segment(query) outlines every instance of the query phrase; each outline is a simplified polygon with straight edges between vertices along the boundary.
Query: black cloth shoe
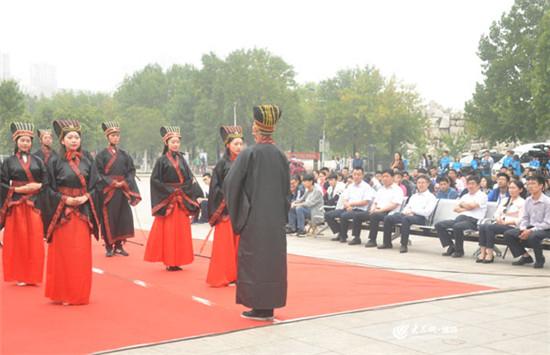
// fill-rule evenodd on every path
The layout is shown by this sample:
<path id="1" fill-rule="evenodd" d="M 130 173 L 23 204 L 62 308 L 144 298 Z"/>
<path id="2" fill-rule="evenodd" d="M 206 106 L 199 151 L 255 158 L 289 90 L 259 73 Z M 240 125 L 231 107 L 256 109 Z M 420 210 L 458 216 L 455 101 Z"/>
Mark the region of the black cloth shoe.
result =
<path id="1" fill-rule="evenodd" d="M 369 240 L 365 245 L 366 248 L 372 248 L 377 246 L 376 242 L 372 240 Z"/>
<path id="2" fill-rule="evenodd" d="M 521 256 L 520 259 L 512 263 L 512 265 L 517 266 L 519 266 L 532 263 L 535 261 L 533 259 L 530 255 L 526 257 L 525 256 Z"/>
<path id="3" fill-rule="evenodd" d="M 490 259 L 485 259 L 481 262 L 484 264 L 487 264 L 495 262 L 494 261 L 494 256 Z"/>
<path id="4" fill-rule="evenodd" d="M 545 259 L 544 257 L 540 258 L 536 258 L 538 259 L 536 260 L 533 267 L 536 269 L 539 269 L 544 267 Z"/>
<path id="5" fill-rule="evenodd" d="M 270 321 L 274 319 L 273 313 L 273 309 L 264 310 L 256 309 L 251 309 L 253 310 L 242 312 L 241 317 L 248 319 L 250 319 L 260 321 Z"/>
<path id="6" fill-rule="evenodd" d="M 332 238 L 331 237 L 331 241 L 339 241 L 340 240 L 340 236 L 338 235 L 336 236 Z"/>
<path id="7" fill-rule="evenodd" d="M 181 271 L 182 269 L 181 267 L 177 266 L 169 266 L 165 269 L 168 271 Z"/>
<path id="8" fill-rule="evenodd" d="M 455 248 L 454 245 L 450 245 L 452 246 L 449 246 L 446 252 L 442 253 L 443 256 L 450 256 L 455 252 Z"/>
<path id="9" fill-rule="evenodd" d="M 408 246 L 406 245 L 401 245 L 400 248 L 400 253 L 407 253 L 408 251 Z"/>
<path id="10" fill-rule="evenodd" d="M 348 245 L 360 245 L 361 243 L 361 239 L 358 237 L 354 237 L 349 243 L 348 241 Z"/>
<path id="11" fill-rule="evenodd" d="M 107 247 L 106 250 L 106 257 L 110 257 L 114 256 L 114 249 L 111 247 Z"/>
<path id="12" fill-rule="evenodd" d="M 300 237 L 304 237 L 306 236 L 306 232 L 302 230 L 298 230 L 297 232 L 297 236 Z"/>
<path id="13" fill-rule="evenodd" d="M 450 256 L 453 258 L 459 258 L 464 256 L 464 252 L 462 251 L 456 251 Z"/>
<path id="14" fill-rule="evenodd" d="M 129 256 L 129 255 L 124 249 L 122 246 L 123 245 L 121 245 L 117 246 L 114 250 L 114 253 L 117 254 L 124 256 Z"/>
<path id="15" fill-rule="evenodd" d="M 296 233 L 296 230 L 292 229 L 289 227 L 287 227 L 286 230 L 286 234 L 292 234 Z"/>
<path id="16" fill-rule="evenodd" d="M 393 245 L 391 244 L 387 245 L 383 244 L 379 246 L 378 245 L 377 249 L 392 249 L 393 247 Z"/>

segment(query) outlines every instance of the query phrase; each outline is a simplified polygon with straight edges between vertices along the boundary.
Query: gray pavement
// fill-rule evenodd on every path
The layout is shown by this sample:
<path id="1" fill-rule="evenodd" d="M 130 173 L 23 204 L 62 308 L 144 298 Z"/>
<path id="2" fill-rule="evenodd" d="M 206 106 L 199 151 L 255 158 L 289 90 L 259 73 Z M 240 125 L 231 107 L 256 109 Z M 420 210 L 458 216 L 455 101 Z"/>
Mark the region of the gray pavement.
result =
<path id="1" fill-rule="evenodd" d="M 285 323 L 280 323 L 231 333 L 184 340 L 140 348 L 117 351 L 116 354 L 277 354 L 442 354 L 550 354 L 550 264 L 540 271 L 528 266 L 516 267 L 511 265 L 511 255 L 504 260 L 499 259 L 493 264 L 476 264 L 472 256 L 477 247 L 475 243 L 466 243 L 466 256 L 460 260 L 440 256 L 442 249 L 437 240 L 423 237 L 411 237 L 412 243 L 407 254 L 400 254 L 398 249 L 383 250 L 367 249 L 362 246 L 350 246 L 330 241 L 331 233 L 326 231 L 324 236 L 300 238 L 293 236 L 288 237 L 288 249 L 289 253 L 390 269 L 395 271 L 444 279 L 479 284 L 497 288 L 494 292 L 418 302 L 403 305 L 375 308 L 364 311 Z M 194 238 L 204 238 L 208 230 L 206 225 L 193 225 Z M 140 220 L 148 218 L 140 213 Z"/>

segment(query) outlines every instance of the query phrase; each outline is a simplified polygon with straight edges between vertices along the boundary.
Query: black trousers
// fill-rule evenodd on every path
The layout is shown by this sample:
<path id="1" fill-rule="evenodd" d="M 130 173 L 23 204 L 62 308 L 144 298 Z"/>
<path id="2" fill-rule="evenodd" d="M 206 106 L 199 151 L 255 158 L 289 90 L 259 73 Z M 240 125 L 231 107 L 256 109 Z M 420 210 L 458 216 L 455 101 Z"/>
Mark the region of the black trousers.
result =
<path id="1" fill-rule="evenodd" d="M 509 247 L 514 257 L 518 257 L 526 253 L 525 246 L 526 245 L 530 248 L 532 248 L 534 253 L 537 260 L 541 260 L 543 258 L 542 243 L 543 239 L 550 237 L 550 230 L 542 230 L 534 231 L 531 233 L 526 241 L 520 239 L 519 236 L 521 232 L 519 229 L 515 228 L 508 231 L 504 233 L 504 238 L 505 242 Z"/>
<path id="2" fill-rule="evenodd" d="M 379 229 L 379 222 L 384 221 L 384 219 L 388 214 L 388 212 L 384 212 L 382 213 L 371 213 L 368 218 L 369 220 L 369 240 L 376 242 L 377 237 Z"/>
<path id="3" fill-rule="evenodd" d="M 483 224 L 479 226 L 479 245 L 488 248 L 493 249 L 495 244 L 495 235 L 504 233 L 509 230 L 513 229 L 515 228 L 509 225 L 497 224 Z"/>
<path id="4" fill-rule="evenodd" d="M 391 245 L 391 235 L 394 229 L 395 225 L 400 223 L 401 225 L 400 232 L 401 230 L 401 245 L 407 245 L 408 243 L 410 231 L 410 226 L 415 224 L 418 225 L 423 225 L 426 223 L 426 219 L 424 216 L 416 215 L 408 216 L 401 213 L 396 213 L 391 215 L 387 215 L 384 219 L 384 235 L 383 239 L 384 245 Z"/>
<path id="5" fill-rule="evenodd" d="M 358 215 L 366 213 L 365 211 L 357 209 L 351 211 L 347 211 L 342 209 L 336 209 L 336 210 L 325 212 L 325 220 L 330 228 L 333 234 L 337 233 L 341 239 L 347 239 L 347 234 L 349 226 L 350 221 L 354 221 L 353 226 L 354 226 L 353 235 L 355 236 L 357 232 L 356 230 L 355 217 Z M 339 222 L 336 221 L 336 218 L 339 218 Z M 360 223 L 359 225 L 359 234 L 360 232 Z"/>
<path id="6" fill-rule="evenodd" d="M 455 238 L 455 244 L 454 244 L 456 251 L 460 252 L 464 252 L 463 243 L 464 245 L 464 230 L 475 230 L 477 226 L 477 219 L 467 216 L 463 215 L 459 215 L 456 219 L 452 220 L 446 220 L 436 223 L 435 228 L 438 236 L 443 247 L 453 245 L 452 239 Z M 448 231 L 449 228 L 452 231 Z"/>

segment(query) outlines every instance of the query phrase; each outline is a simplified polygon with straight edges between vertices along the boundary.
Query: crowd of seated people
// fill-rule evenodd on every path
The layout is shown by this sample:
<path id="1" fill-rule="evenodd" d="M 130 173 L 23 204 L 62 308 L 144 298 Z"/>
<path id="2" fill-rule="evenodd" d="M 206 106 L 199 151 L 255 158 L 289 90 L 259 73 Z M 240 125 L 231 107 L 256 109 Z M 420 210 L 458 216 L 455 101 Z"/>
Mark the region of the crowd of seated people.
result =
<path id="1" fill-rule="evenodd" d="M 496 235 L 501 235 L 516 259 L 512 265 L 534 264 L 535 269 L 543 267 L 545 261 L 541 245 L 543 239 L 550 238 L 550 178 L 540 173 L 546 171 L 535 163 L 528 169 L 518 168 L 518 157 L 511 151 L 507 152 L 502 168 L 494 177 L 492 173 L 494 161 L 487 150 L 480 159 L 476 154 L 469 167 L 463 167 L 458 159 L 452 159 L 448 152 L 444 152 L 442 158 L 436 163 L 431 156 L 424 155 L 421 164 L 409 173 L 401 169 L 405 166 L 401 154 L 396 153 L 389 169 L 365 174 L 358 155 L 354 158 L 351 171 L 343 165 L 336 172 L 324 167 L 310 175 L 292 177 L 288 232 L 304 236 L 305 223 L 313 217 L 323 219 L 333 234 L 332 240 L 354 246 L 362 244 L 361 233 L 365 226 L 368 230 L 368 238 L 364 246 L 368 248 L 388 249 L 393 247 L 392 242 L 395 227 L 399 226 L 400 244 L 399 253 L 408 253 L 410 226 L 427 224 L 436 209 L 437 201 L 442 199 L 457 200 L 453 210 L 456 218 L 440 221 L 435 224 L 435 232 L 445 250 L 441 255 L 456 258 L 464 257 L 464 231 L 479 230 L 479 255 L 475 262 L 485 264 L 494 262 Z M 486 216 L 488 202 L 498 204 L 494 216 Z M 534 259 L 526 252 L 525 247 L 533 248 Z M 380 228 L 383 232 L 382 242 L 377 241 Z M 351 239 L 347 238 L 351 229 Z"/>

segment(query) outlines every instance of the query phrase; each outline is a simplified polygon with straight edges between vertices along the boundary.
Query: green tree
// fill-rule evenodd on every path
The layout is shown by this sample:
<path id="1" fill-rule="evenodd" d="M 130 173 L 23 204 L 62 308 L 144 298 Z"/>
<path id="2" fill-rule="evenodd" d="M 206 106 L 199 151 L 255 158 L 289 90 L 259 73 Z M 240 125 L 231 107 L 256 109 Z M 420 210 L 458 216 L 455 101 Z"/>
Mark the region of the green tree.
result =
<path id="1" fill-rule="evenodd" d="M 548 75 L 547 71 L 548 55 L 547 14 L 550 8 L 550 0 L 516 0 L 509 13 L 502 16 L 500 21 L 493 23 L 488 34 L 481 37 L 478 55 L 483 62 L 482 67 L 485 82 L 477 84 L 472 99 L 465 104 L 465 118 L 471 122 L 479 135 L 493 142 L 499 140 L 535 139 L 544 135 L 548 130 Z"/>
<path id="2" fill-rule="evenodd" d="M 25 109 L 25 98 L 19 87 L 18 82 L 11 80 L 8 80 L 0 82 L 0 153 L 7 153 L 12 147 L 7 143 L 11 141 L 11 135 L 9 129 L 11 122 L 19 120 L 23 114 Z"/>

